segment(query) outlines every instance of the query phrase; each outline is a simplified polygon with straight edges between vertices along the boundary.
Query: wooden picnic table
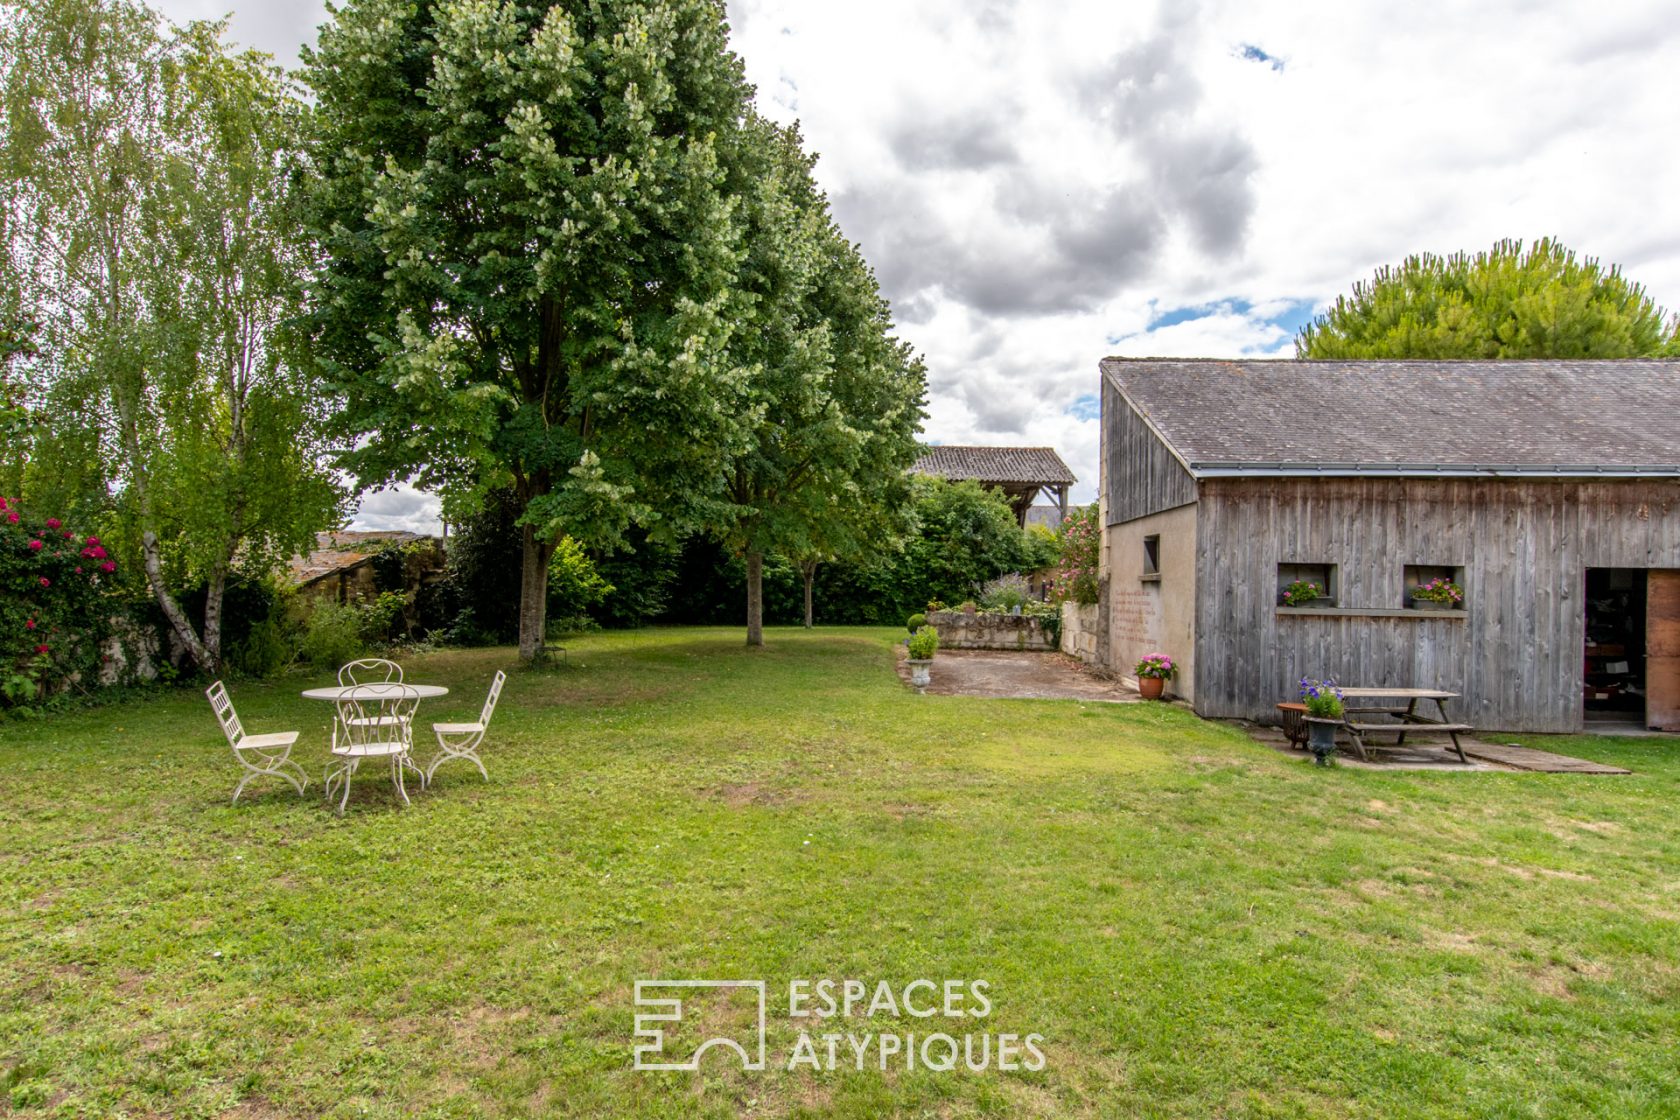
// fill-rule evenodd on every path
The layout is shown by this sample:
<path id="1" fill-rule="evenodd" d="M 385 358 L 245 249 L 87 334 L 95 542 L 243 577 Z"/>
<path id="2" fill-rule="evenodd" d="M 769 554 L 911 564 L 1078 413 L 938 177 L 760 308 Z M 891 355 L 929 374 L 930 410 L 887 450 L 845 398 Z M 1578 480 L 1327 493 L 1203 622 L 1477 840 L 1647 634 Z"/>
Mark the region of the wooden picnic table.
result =
<path id="1" fill-rule="evenodd" d="M 1403 746 L 1408 731 L 1431 731 L 1448 735 L 1460 760 L 1469 764 L 1459 740 L 1459 734 L 1471 731 L 1470 725 L 1452 722 L 1446 711 L 1446 701 L 1459 698 L 1460 693 L 1432 689 L 1377 687 L 1347 687 L 1340 690 L 1345 706 L 1345 717 L 1343 723 L 1361 760 L 1368 758 L 1365 737 L 1372 734 L 1396 734 L 1395 747 Z M 1429 716 L 1417 710 L 1421 701 L 1433 701 L 1437 715 Z M 1389 700 L 1397 703 L 1357 705 L 1356 700 Z M 1389 720 L 1377 721 L 1362 717 L 1387 716 Z M 1387 744 L 1370 744 L 1374 747 Z"/>

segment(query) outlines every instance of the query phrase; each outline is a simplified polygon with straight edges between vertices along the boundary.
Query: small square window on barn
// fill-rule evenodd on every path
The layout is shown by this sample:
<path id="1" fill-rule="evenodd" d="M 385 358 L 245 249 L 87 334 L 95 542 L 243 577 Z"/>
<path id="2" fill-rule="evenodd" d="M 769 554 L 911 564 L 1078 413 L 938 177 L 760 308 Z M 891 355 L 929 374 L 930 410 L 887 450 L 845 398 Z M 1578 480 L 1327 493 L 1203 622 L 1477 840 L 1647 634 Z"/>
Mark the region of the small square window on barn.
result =
<path id="1" fill-rule="evenodd" d="M 1150 535 L 1143 538 L 1143 570 L 1142 574 L 1144 579 L 1160 579 L 1160 537 L 1156 535 Z"/>
<path id="2" fill-rule="evenodd" d="M 1322 608 L 1336 606 L 1338 589 L 1337 578 L 1337 566 L 1332 564 L 1280 563 L 1277 568 L 1277 601 L 1281 606 L 1300 608 Z"/>
<path id="3" fill-rule="evenodd" d="M 1437 610 L 1462 609 L 1464 605 L 1463 596 L 1464 568 L 1456 565 L 1420 565 L 1405 565 L 1403 570 L 1404 606 L 1409 608 Z"/>

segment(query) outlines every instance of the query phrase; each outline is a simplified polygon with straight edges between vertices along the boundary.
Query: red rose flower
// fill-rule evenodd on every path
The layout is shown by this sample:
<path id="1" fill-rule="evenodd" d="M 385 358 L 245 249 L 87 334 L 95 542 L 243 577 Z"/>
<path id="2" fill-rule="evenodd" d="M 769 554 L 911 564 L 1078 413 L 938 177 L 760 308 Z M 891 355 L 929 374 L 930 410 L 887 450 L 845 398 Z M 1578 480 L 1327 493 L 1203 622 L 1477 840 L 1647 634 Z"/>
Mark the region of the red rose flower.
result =
<path id="1" fill-rule="evenodd" d="M 39 552 L 43 547 L 43 542 L 38 539 L 32 539 L 29 543 L 29 548 L 33 551 Z"/>
<path id="2" fill-rule="evenodd" d="M 90 546 L 96 546 L 100 543 L 98 538 L 95 536 L 90 536 L 86 538 L 86 543 Z"/>
<path id="3" fill-rule="evenodd" d="M 55 518 L 49 518 L 46 522 L 47 527 L 53 530 L 57 530 L 61 528 L 62 522 Z"/>
<path id="4" fill-rule="evenodd" d="M 35 650 L 36 654 L 44 654 L 48 652 L 49 648 L 47 644 L 44 643 L 36 645 Z"/>
<path id="5" fill-rule="evenodd" d="M 50 587 L 50 582 L 49 578 L 44 576 L 39 579 L 40 586 L 44 588 Z"/>
<path id="6" fill-rule="evenodd" d="M 36 628 L 36 621 L 33 619 L 28 619 L 25 623 L 26 629 L 32 630 Z"/>
<path id="7" fill-rule="evenodd" d="M 100 566 L 101 571 L 108 573 L 111 573 L 115 571 L 116 567 L 115 562 L 108 561 Z"/>
<path id="8" fill-rule="evenodd" d="M 15 512 L 9 512 L 7 519 L 9 523 L 16 524 L 19 520 L 18 514 Z"/>
<path id="9" fill-rule="evenodd" d="M 82 574 L 83 570 L 82 566 L 77 566 L 74 570 L 76 574 Z"/>
<path id="10" fill-rule="evenodd" d="M 90 557 L 94 559 L 102 559 L 106 558 L 107 554 L 103 547 L 95 546 L 89 550 Z"/>

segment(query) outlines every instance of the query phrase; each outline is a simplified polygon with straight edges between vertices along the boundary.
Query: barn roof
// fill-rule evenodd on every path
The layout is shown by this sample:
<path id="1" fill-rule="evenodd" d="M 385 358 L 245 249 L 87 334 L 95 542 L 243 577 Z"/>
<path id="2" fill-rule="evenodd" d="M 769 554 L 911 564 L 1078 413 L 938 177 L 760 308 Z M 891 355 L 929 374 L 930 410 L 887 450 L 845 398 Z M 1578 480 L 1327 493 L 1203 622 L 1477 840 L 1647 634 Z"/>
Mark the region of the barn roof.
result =
<path id="1" fill-rule="evenodd" d="M 350 569 L 368 561 L 383 547 L 392 544 L 405 544 L 425 538 L 423 534 L 405 531 L 363 531 L 342 530 L 334 532 L 321 532 L 316 535 L 316 548 L 307 554 L 293 557 L 288 565 L 294 585 L 304 586 L 339 571 Z"/>
<path id="2" fill-rule="evenodd" d="M 1100 363 L 1104 375 L 1196 477 L 1242 474 L 1464 476 L 1509 474 L 1551 476 L 1680 475 L 1680 362 L 1656 360 L 1434 361 L 1213 360 L 1106 358 Z"/>
<path id="3" fill-rule="evenodd" d="M 915 463 L 912 472 L 956 480 L 974 480 L 986 483 L 1030 483 L 1055 485 L 1076 483 L 1077 479 L 1052 447 L 966 446 L 938 445 L 933 447 Z"/>

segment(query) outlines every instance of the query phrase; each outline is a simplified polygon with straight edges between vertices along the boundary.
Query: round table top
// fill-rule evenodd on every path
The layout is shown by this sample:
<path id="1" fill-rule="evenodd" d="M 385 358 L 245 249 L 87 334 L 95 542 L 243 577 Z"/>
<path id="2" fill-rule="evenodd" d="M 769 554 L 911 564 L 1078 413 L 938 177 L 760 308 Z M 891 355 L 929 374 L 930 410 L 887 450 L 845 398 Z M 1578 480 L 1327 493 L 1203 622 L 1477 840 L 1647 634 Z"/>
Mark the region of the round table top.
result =
<path id="1" fill-rule="evenodd" d="M 448 690 L 445 686 L 391 682 L 344 686 L 337 685 L 303 690 L 301 694 L 304 699 L 335 701 L 342 699 L 356 699 L 369 700 L 399 698 L 410 699 L 437 698 L 448 694 Z"/>

